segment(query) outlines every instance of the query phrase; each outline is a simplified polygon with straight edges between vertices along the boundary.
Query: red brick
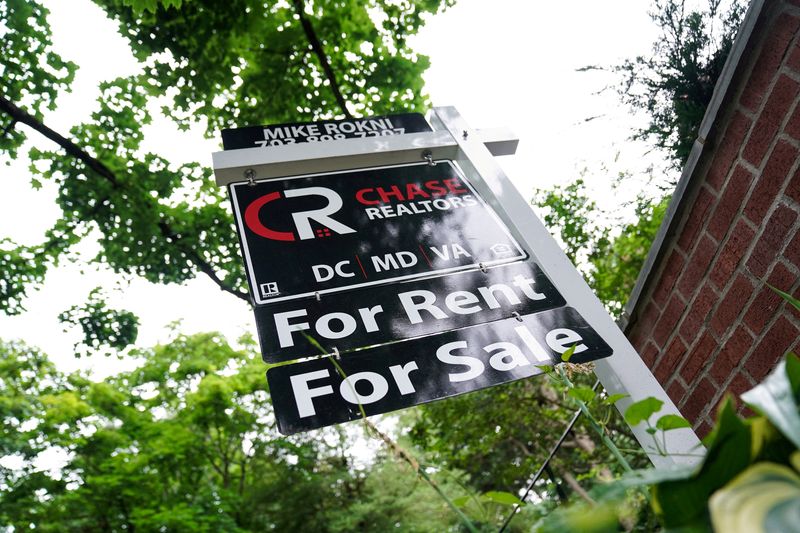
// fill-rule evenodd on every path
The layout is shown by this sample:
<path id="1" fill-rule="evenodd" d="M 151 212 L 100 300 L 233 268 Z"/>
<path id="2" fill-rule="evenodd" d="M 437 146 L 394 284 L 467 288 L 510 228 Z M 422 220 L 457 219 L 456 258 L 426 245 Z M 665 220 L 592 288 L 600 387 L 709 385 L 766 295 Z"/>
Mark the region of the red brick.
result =
<path id="1" fill-rule="evenodd" d="M 686 308 L 686 305 L 678 294 L 673 294 L 672 298 L 670 299 L 660 317 L 653 332 L 652 338 L 659 347 L 664 347 L 670 335 L 674 332 L 681 317 Z"/>
<path id="2" fill-rule="evenodd" d="M 752 173 L 740 165 L 737 165 L 730 179 L 723 190 L 718 203 L 712 215 L 707 228 L 708 233 L 720 242 L 732 225 L 732 222 L 737 213 L 742 207 L 753 178 Z"/>
<path id="3" fill-rule="evenodd" d="M 703 411 L 707 406 L 712 405 L 713 399 L 717 392 L 717 388 L 705 377 L 694 389 L 689 392 L 690 396 L 681 410 L 682 414 L 693 424 L 698 420 Z"/>
<path id="4" fill-rule="evenodd" d="M 704 439 L 711 431 L 712 427 L 707 421 L 703 420 L 694 430 L 697 435 L 700 439 Z"/>
<path id="5" fill-rule="evenodd" d="M 693 381 L 702 369 L 707 366 L 712 358 L 717 347 L 717 342 L 710 333 L 704 332 L 699 340 L 689 354 L 680 370 L 680 374 L 684 381 L 691 386 Z"/>
<path id="6" fill-rule="evenodd" d="M 679 234 L 678 245 L 684 252 L 690 251 L 694 244 L 695 239 L 701 230 L 710 208 L 715 203 L 715 196 L 707 189 L 704 187 L 700 189 L 697 197 L 689 210 L 689 214 L 684 225 Z"/>
<path id="7" fill-rule="evenodd" d="M 754 387 L 755 383 L 748 377 L 740 371 L 734 377 L 728 385 L 727 390 L 736 396 L 737 398 Z"/>
<path id="8" fill-rule="evenodd" d="M 794 147 L 783 141 L 779 141 L 775 147 L 761 175 L 757 180 L 744 211 L 749 220 L 757 226 L 761 225 L 769 209 L 774 202 L 783 184 L 788 178 L 790 170 L 797 158 L 798 152 Z"/>
<path id="9" fill-rule="evenodd" d="M 745 363 L 745 367 L 755 380 L 760 382 L 774 367 L 796 340 L 799 332 L 795 326 L 784 316 L 780 316 L 777 321 L 773 324 Z"/>
<path id="10" fill-rule="evenodd" d="M 793 225 L 797 217 L 797 213 L 784 205 L 779 205 L 767 222 L 760 237 L 753 250 L 747 263 L 747 268 L 757 277 L 763 277 L 782 249 Z"/>
<path id="11" fill-rule="evenodd" d="M 654 290 L 652 298 L 661 308 L 666 302 L 667 298 L 672 291 L 675 282 L 682 271 L 684 263 L 684 259 L 679 251 L 673 249 L 667 260 L 655 290 Z"/>
<path id="12" fill-rule="evenodd" d="M 767 323 L 775 316 L 775 312 L 784 300 L 771 289 L 764 284 L 748 309 L 744 317 L 744 321 L 747 325 L 756 335 L 760 335 Z M 772 286 L 784 291 L 789 292 L 797 277 L 781 263 L 777 263 L 767 282 Z"/>
<path id="13" fill-rule="evenodd" d="M 692 295 L 696 292 L 717 251 L 718 247 L 710 237 L 703 235 L 688 261 L 685 269 L 678 283 L 678 290 L 687 300 L 691 299 Z"/>
<path id="14" fill-rule="evenodd" d="M 800 320 L 800 311 L 795 307 L 787 302 L 786 308 L 789 312 L 789 314 L 793 315 L 796 319 Z M 792 295 L 796 300 L 800 300 L 800 287 L 799 285 Z M 800 354 L 800 342 L 799 341 L 797 346 L 792 350 L 795 353 Z"/>
<path id="15" fill-rule="evenodd" d="M 755 111 L 761 102 L 774 74 L 779 68 L 785 52 L 800 24 L 800 19 L 783 12 L 768 33 L 768 37 L 764 44 L 741 98 L 740 103 L 748 109 Z"/>
<path id="16" fill-rule="evenodd" d="M 750 128 L 752 121 L 738 110 L 730 120 L 722 140 L 716 148 L 714 158 L 706 178 L 707 182 L 716 190 L 720 190 L 732 165 L 744 142 L 746 135 Z"/>
<path id="17" fill-rule="evenodd" d="M 689 345 L 693 343 L 700 329 L 705 323 L 713 306 L 719 299 L 719 297 L 709 283 L 706 282 L 703 286 L 694 300 L 688 307 L 688 311 L 680 327 L 680 334 L 684 341 Z"/>
<path id="18" fill-rule="evenodd" d="M 686 390 L 678 380 L 674 380 L 667 389 L 667 393 L 670 398 L 678 406 L 686 397 Z"/>
<path id="19" fill-rule="evenodd" d="M 724 383 L 727 379 L 735 370 L 753 346 L 754 340 L 747 328 L 743 326 L 739 326 L 730 337 L 722 346 L 710 370 L 710 374 L 718 383 Z"/>
<path id="20" fill-rule="evenodd" d="M 792 50 L 786 63 L 788 67 L 796 72 L 800 72 L 800 44 L 794 46 Z M 798 0 L 799 5 L 800 4 L 800 0 Z"/>
<path id="21" fill-rule="evenodd" d="M 677 366 L 686 352 L 687 348 L 680 337 L 676 337 L 670 344 L 659 361 L 655 369 L 654 375 L 660 383 L 666 383 L 674 374 Z"/>
<path id="22" fill-rule="evenodd" d="M 639 342 L 632 342 L 636 348 L 640 350 L 643 349 L 651 334 L 652 330 L 659 315 L 660 311 L 652 301 L 648 301 L 642 314 L 634 325 L 631 337 L 632 339 L 636 338 Z"/>
<path id="23" fill-rule="evenodd" d="M 659 353 L 659 350 L 651 340 L 645 346 L 643 350 L 639 351 L 640 357 L 645 363 L 648 367 L 652 369 L 656 363 L 656 359 Z"/>
<path id="24" fill-rule="evenodd" d="M 728 282 L 744 256 L 755 236 L 755 231 L 751 229 L 747 223 L 739 219 L 728 240 L 719 254 L 715 263 L 710 273 L 709 278 L 717 288 L 722 289 Z"/>
<path id="25" fill-rule="evenodd" d="M 794 237 L 786 248 L 784 255 L 796 268 L 800 269 L 800 233 L 795 233 Z"/>
<path id="26" fill-rule="evenodd" d="M 742 403 L 738 410 L 738 414 L 745 419 L 753 417 L 757 415 L 757 413 L 751 409 L 745 404 L 742 401 Z"/>
<path id="27" fill-rule="evenodd" d="M 800 139 L 800 105 L 796 105 L 793 113 L 785 125 L 784 130 L 787 134 L 796 139 Z"/>
<path id="28" fill-rule="evenodd" d="M 800 84 L 787 76 L 781 75 L 774 87 L 765 106 L 753 128 L 743 152 L 743 158 L 756 166 L 760 166 L 781 124 L 791 108 L 797 95 L 800 91 Z"/>
<path id="29" fill-rule="evenodd" d="M 798 168 L 789 184 L 787 186 L 785 193 L 788 197 L 794 200 L 795 202 L 800 203 L 800 168 Z"/>
<path id="30" fill-rule="evenodd" d="M 721 336 L 731 327 L 735 326 L 735 321 L 740 312 L 744 310 L 746 303 L 754 291 L 753 285 L 747 277 L 741 274 L 738 274 L 714 313 L 710 322 L 712 330 Z"/>

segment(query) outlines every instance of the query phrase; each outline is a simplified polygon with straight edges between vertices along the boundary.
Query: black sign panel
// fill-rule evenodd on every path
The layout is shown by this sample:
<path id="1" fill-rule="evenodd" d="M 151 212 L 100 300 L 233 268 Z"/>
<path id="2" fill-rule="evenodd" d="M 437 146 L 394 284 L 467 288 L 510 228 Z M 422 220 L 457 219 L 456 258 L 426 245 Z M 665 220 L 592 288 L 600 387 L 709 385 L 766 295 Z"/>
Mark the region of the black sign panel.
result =
<path id="1" fill-rule="evenodd" d="M 342 139 L 375 137 L 433 131 L 421 113 L 408 113 L 364 118 L 360 119 L 331 120 L 301 123 L 293 123 L 264 126 L 254 126 L 221 130 L 224 150 L 260 147 L 278 146 L 309 142 L 321 142 Z"/>
<path id="2" fill-rule="evenodd" d="M 525 258 L 526 254 L 510 235 L 506 227 L 451 162 L 441 162 L 432 167 L 424 163 L 270 180 L 252 185 L 237 183 L 229 187 L 251 289 L 257 305 L 336 291 L 477 268 L 481 263 L 486 266 L 513 262 Z"/>
<path id="3" fill-rule="evenodd" d="M 533 263 L 522 262 L 475 271 L 463 272 L 451 275 L 354 290 L 345 297 L 330 295 L 318 300 L 313 298 L 254 308 L 263 359 L 272 363 L 321 354 L 318 346 L 309 341 L 308 335 L 325 349 L 325 353 L 333 353 L 334 347 L 341 353 L 357 348 L 455 329 L 509 317 L 515 312 L 523 315 L 565 305 L 565 301 L 539 267 Z"/>
<path id="4" fill-rule="evenodd" d="M 613 351 L 572 308 L 567 307 L 522 317 L 522 322 L 512 318 L 384 346 L 359 351 L 339 363 L 348 379 L 344 381 L 328 357 L 269 369 L 267 375 L 280 432 L 286 435 L 360 418 L 358 403 L 362 404 L 368 415 L 378 414 L 461 394 L 528 377 L 541 373 L 539 365 L 553 364 L 569 346 L 577 345 L 571 362 L 585 362 L 609 356 Z"/>

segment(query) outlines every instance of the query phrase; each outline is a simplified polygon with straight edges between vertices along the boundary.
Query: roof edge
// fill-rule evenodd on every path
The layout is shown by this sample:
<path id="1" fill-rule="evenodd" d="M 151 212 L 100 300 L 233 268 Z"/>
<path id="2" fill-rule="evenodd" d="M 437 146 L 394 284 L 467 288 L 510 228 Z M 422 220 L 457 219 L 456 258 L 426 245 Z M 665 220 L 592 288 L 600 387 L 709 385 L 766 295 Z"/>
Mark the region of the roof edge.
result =
<path id="1" fill-rule="evenodd" d="M 749 6 L 730 51 L 698 130 L 698 136 L 694 142 L 688 158 L 675 189 L 660 227 L 655 237 L 621 317 L 616 322 L 625 333 L 635 323 L 637 304 L 648 287 L 655 269 L 662 255 L 662 247 L 666 239 L 673 231 L 679 222 L 685 195 L 698 170 L 698 165 L 702 157 L 707 151 L 707 140 L 724 104 L 732 89 L 731 84 L 746 50 L 753 36 L 753 32 L 764 8 L 765 0 L 753 0 Z"/>

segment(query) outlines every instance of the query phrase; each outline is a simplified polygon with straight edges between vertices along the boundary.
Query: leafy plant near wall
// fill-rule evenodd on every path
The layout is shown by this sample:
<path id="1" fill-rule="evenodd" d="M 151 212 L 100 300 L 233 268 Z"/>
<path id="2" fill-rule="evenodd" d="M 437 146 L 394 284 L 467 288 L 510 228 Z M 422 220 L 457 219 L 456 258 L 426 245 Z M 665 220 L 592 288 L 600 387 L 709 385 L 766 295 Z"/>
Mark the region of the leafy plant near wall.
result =
<path id="1" fill-rule="evenodd" d="M 720 408 L 715 426 L 705 441 L 707 452 L 699 467 L 668 470 L 638 470 L 625 475 L 617 481 L 592 489 L 587 498 L 591 501 L 559 509 L 547 516 L 539 525 L 538 531 L 571 531 L 594 532 L 617 531 L 621 524 L 629 530 L 634 524 L 631 510 L 641 489 L 648 489 L 649 505 L 665 531 L 714 531 L 727 533 L 792 532 L 800 528 L 800 357 L 790 352 L 764 382 L 742 395 L 742 399 L 757 414 L 743 419 L 735 413 L 733 399 L 727 398 Z M 631 405 L 625 416 L 631 422 L 646 421 L 661 408 L 652 398 Z M 684 426 L 679 418 L 660 417 L 653 428 L 654 437 L 659 429 L 666 431 Z M 794 307 L 800 311 L 800 302 L 790 295 L 774 289 Z M 590 521 L 585 520 L 588 512 L 596 519 Z M 583 395 L 578 387 L 573 396 Z"/>

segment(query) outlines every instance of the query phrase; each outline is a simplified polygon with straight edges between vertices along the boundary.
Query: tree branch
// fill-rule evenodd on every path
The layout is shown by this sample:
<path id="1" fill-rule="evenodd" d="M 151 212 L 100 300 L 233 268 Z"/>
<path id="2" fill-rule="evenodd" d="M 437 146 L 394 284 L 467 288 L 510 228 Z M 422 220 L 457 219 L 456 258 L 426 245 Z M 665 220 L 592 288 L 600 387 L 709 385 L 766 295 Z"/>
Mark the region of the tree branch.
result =
<path id="1" fill-rule="evenodd" d="M 69 155 L 81 161 L 90 169 L 110 182 L 116 188 L 123 187 L 115 174 L 104 164 L 72 141 L 50 128 L 38 119 L 8 100 L 0 94 L 0 109 L 11 117 L 13 122 L 18 122 L 26 125 L 57 144 Z M 192 249 L 183 250 L 191 261 L 196 265 L 198 269 L 210 278 L 223 290 L 249 303 L 250 299 L 248 293 L 236 289 L 226 284 L 219 278 L 211 265 Z M 169 225 L 162 221 L 159 226 L 165 238 L 170 238 L 174 244 L 178 244 L 180 239 L 176 237 Z"/>
<path id="2" fill-rule="evenodd" d="M 570 473 L 562 469 L 561 476 L 565 481 L 572 489 L 576 493 L 584 500 L 591 505 L 596 505 L 596 503 L 586 491 Z"/>
<path id="3" fill-rule="evenodd" d="M 20 123 L 23 123 L 57 144 L 62 148 L 70 155 L 81 161 L 98 174 L 108 180 L 115 185 L 119 185 L 117 179 L 113 172 L 102 163 L 81 148 L 73 142 L 48 127 L 39 120 L 0 95 L 0 109 L 8 114 L 14 120 Z"/>
<path id="4" fill-rule="evenodd" d="M 347 108 L 346 101 L 341 92 L 340 88 L 323 47 L 310 21 L 306 16 L 304 10 L 304 0 L 293 0 L 293 4 L 304 31 L 325 75 L 328 80 L 335 99 L 337 103 L 346 117 L 352 119 L 353 117 Z"/>

